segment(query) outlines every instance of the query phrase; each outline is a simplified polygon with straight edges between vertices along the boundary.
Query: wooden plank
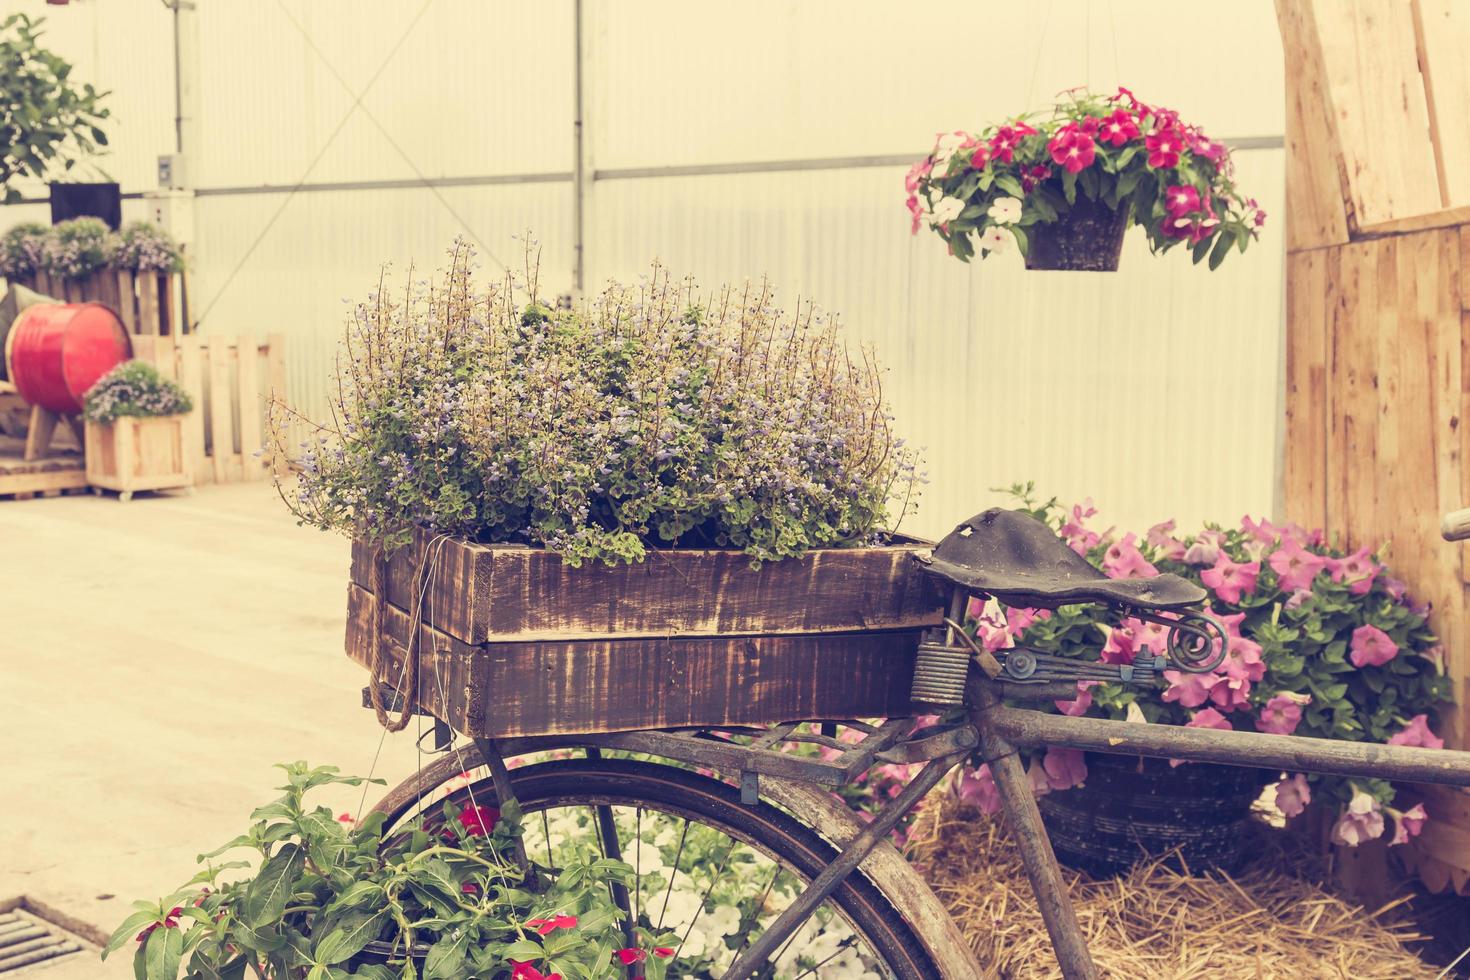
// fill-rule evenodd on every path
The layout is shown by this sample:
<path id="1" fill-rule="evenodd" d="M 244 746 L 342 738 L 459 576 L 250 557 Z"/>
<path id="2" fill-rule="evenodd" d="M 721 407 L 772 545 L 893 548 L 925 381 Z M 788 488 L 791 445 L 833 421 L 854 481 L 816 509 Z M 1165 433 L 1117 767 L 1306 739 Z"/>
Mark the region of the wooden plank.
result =
<path id="1" fill-rule="evenodd" d="M 136 299 L 134 287 L 134 276 L 130 271 L 118 268 L 115 272 L 118 303 L 117 310 L 129 334 L 134 335 L 138 333 L 136 306 Z"/>
<path id="2" fill-rule="evenodd" d="M 223 337 L 209 337 L 206 345 L 209 383 L 209 419 L 211 442 L 209 449 L 215 482 L 227 482 L 230 472 L 230 459 L 234 455 L 233 434 L 230 341 Z"/>
<path id="3" fill-rule="evenodd" d="M 246 480 L 259 480 L 264 478 L 262 431 L 262 410 L 263 404 L 259 376 L 260 347 L 253 334 L 242 334 L 238 344 L 239 433 L 241 449 L 242 477 Z"/>
<path id="4" fill-rule="evenodd" d="M 175 275 L 168 273 L 161 273 L 156 276 L 159 286 L 159 300 L 160 334 L 177 334 L 181 332 L 176 325 L 179 321 L 176 309 L 177 297 L 175 287 Z"/>
<path id="5" fill-rule="evenodd" d="M 295 429 L 288 421 L 284 408 L 288 400 L 285 336 L 282 332 L 267 334 L 266 371 L 267 389 L 270 417 L 277 420 L 275 424 L 282 427 L 282 431 L 273 430 L 269 433 L 272 449 L 271 465 L 275 476 L 284 476 L 290 469 L 287 449 L 298 444 L 302 440 L 294 437 Z"/>
<path id="6" fill-rule="evenodd" d="M 471 645 L 491 639 L 577 639 L 624 636 L 776 634 L 922 627 L 939 624 L 943 601 L 931 577 L 920 572 L 911 556 L 919 544 L 881 548 L 820 549 L 802 557 L 752 566 L 748 557 L 737 551 L 657 550 L 641 564 L 606 566 L 594 562 L 575 569 L 544 549 L 510 545 L 485 546 L 419 531 L 413 546 L 401 550 L 389 563 L 387 593 L 390 602 L 408 611 L 420 606 L 415 593 L 417 570 L 425 555 L 434 554 L 436 563 L 422 604 L 426 622 Z M 363 544 L 354 543 L 351 579 L 372 589 L 372 554 Z"/>
<path id="7" fill-rule="evenodd" d="M 155 335 L 160 334 L 158 284 L 157 275 L 147 274 L 138 274 L 136 280 L 138 295 L 138 333 Z"/>
<path id="8" fill-rule="evenodd" d="M 1347 196 L 1341 165 L 1341 150 L 1332 109 L 1331 92 L 1326 82 L 1321 47 L 1308 0 L 1275 0 L 1285 59 L 1287 194 L 1286 234 L 1288 251 L 1345 243 L 1348 239 L 1346 204 Z"/>
<path id="9" fill-rule="evenodd" d="M 8 495 L 20 493 L 29 493 L 76 488 L 87 486 L 87 478 L 80 459 L 76 459 L 71 468 L 31 472 L 8 472 L 0 469 L 0 494 Z"/>
<path id="10" fill-rule="evenodd" d="M 179 383 L 191 398 L 194 408 L 184 422 L 184 448 L 186 463 L 196 482 L 205 482 L 212 476 L 213 470 L 210 461 L 206 458 L 204 431 L 206 411 L 203 384 L 203 355 L 199 335 L 190 333 L 178 337 L 179 359 Z"/>
<path id="11" fill-rule="evenodd" d="M 1431 131 L 1443 202 L 1450 207 L 1470 206 L 1470 128 L 1464 124 L 1470 116 L 1470 61 L 1464 54 L 1470 47 L 1470 7 L 1457 0 L 1411 0 L 1416 23 Z"/>
<path id="12" fill-rule="evenodd" d="M 638 730 L 647 728 L 766 724 L 791 719 L 832 719 L 897 715 L 909 711 L 908 692 L 919 631 L 905 630 L 839 635 L 652 637 L 630 639 L 493 643 L 475 647 L 420 625 L 418 701 L 463 734 L 494 737 Z M 354 585 L 349 590 L 347 653 L 357 663 L 369 665 L 377 599 Z M 403 675 L 410 618 L 391 605 L 386 611 L 382 677 L 395 684 Z"/>
<path id="13" fill-rule="evenodd" d="M 1323 527 L 1326 523 L 1328 415 L 1327 406 L 1327 353 L 1330 315 L 1329 292 L 1332 284 L 1327 271 L 1337 265 L 1337 250 L 1329 249 L 1288 253 L 1286 265 L 1287 286 L 1286 311 L 1286 419 L 1283 471 L 1285 516 L 1307 527 Z"/>

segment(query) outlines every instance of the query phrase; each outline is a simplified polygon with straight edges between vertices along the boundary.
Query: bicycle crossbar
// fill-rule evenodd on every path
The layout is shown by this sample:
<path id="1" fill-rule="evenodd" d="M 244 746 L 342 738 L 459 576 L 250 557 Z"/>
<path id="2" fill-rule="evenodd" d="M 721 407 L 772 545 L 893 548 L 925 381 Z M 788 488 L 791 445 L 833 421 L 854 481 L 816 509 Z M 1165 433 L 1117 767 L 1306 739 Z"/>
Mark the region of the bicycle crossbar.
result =
<path id="1" fill-rule="evenodd" d="M 1421 783 L 1470 786 L 1470 752 L 1244 732 L 1171 726 L 1046 714 L 1032 710 L 997 705 L 988 716 L 994 730 L 1016 745 L 1030 748 L 1067 747 L 1118 755 L 1139 755 L 1267 769 L 1395 779 Z"/>

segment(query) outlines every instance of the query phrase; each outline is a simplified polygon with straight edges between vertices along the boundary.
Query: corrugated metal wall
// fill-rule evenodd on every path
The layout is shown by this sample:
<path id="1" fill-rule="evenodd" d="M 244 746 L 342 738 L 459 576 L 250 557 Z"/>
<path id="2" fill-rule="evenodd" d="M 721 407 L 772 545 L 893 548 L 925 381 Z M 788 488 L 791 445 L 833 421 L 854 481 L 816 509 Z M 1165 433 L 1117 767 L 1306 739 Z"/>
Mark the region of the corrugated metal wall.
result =
<path id="1" fill-rule="evenodd" d="M 1238 153 L 1240 179 L 1274 216 L 1265 241 L 1211 275 L 1178 254 L 1152 260 L 1141 237 L 1130 241 L 1118 275 L 1024 273 L 1015 255 L 970 268 L 949 259 L 933 236 L 909 237 L 899 167 L 597 180 L 588 203 L 588 283 L 641 273 L 655 257 L 709 285 L 767 274 L 789 301 L 808 296 L 841 313 L 853 338 L 873 344 L 890 369 L 888 386 L 902 427 L 927 450 L 931 478 L 915 530 L 935 534 L 994 499 L 985 488 L 1027 478 L 1068 499 L 1090 494 L 1118 524 L 1141 527 L 1170 515 L 1188 524 L 1272 509 L 1280 397 L 1282 152 L 1272 148 Z M 1225 25 L 1219 7 L 1126 0 L 1000 6 L 947 0 L 922 6 L 873 0 L 769 0 L 717 6 L 662 0 L 588 0 L 588 135 L 595 169 L 922 152 L 939 128 L 974 127 L 1079 82 L 1110 89 L 1120 79 L 1223 137 L 1273 136 L 1283 132 L 1281 65 L 1274 16 L 1268 0 L 1232 5 Z M 573 2 L 289 0 L 254 5 L 200 0 L 201 146 L 190 162 L 193 183 L 205 188 L 564 172 L 572 168 Z M 526 230 L 542 241 L 544 280 L 559 291 L 570 284 L 572 185 L 567 181 L 438 189 L 371 189 L 199 197 L 191 288 L 205 330 L 287 332 L 294 397 L 321 411 L 344 300 L 367 292 L 382 261 L 432 268 L 456 233 L 477 236 L 499 260 L 514 261 Z M 76 61 L 78 75 L 114 89 L 114 150 L 105 166 L 130 191 L 151 187 L 155 155 L 173 150 L 172 40 L 169 15 L 155 0 L 80 0 L 49 11 L 54 46 Z M 45 214 L 42 207 L 0 209 L 0 226 Z"/>

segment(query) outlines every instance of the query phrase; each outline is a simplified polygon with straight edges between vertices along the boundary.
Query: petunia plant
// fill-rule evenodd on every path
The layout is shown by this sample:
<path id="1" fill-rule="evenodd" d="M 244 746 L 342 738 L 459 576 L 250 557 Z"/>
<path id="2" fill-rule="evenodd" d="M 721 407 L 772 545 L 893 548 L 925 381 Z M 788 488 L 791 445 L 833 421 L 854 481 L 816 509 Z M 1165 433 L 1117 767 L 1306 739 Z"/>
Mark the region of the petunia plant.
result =
<path id="1" fill-rule="evenodd" d="M 1174 110 L 1142 103 L 1125 87 L 1110 97 L 1074 89 L 1047 114 L 1021 116 L 976 132 L 940 133 L 932 151 L 909 171 L 905 183 L 914 234 L 927 225 L 946 242 L 951 253 L 966 262 L 978 252 L 982 258 L 1015 246 L 1026 256 L 1038 231 L 1065 220 L 1083 202 L 1096 202 L 1119 217 L 1118 231 L 1132 223 L 1143 227 L 1155 253 L 1187 243 L 1195 263 L 1207 260 L 1210 269 L 1218 268 L 1233 247 L 1243 252 L 1265 222 L 1265 212 L 1236 188 L 1229 148 L 1182 120 Z"/>
<path id="2" fill-rule="evenodd" d="M 1211 610 L 1229 635 L 1229 654 L 1219 670 L 1201 675 L 1166 670 L 1158 690 L 1114 683 L 1079 682 L 1076 698 L 1054 703 L 1060 713 L 1186 726 L 1441 748 L 1444 742 L 1430 728 L 1430 717 L 1449 700 L 1451 684 L 1443 671 L 1443 650 L 1427 624 L 1428 607 L 1415 602 L 1369 547 L 1348 553 L 1330 544 L 1322 532 L 1245 517 L 1236 527 L 1210 525 L 1193 535 L 1177 535 L 1174 520 L 1152 526 L 1143 536 L 1088 527 L 1096 512 L 1089 501 L 1065 510 L 1054 501 L 1036 502 L 1029 486 L 1012 488 L 1033 515 L 1048 522 L 1079 553 L 1112 578 L 1141 578 L 1169 572 L 1200 584 L 1209 592 Z M 1165 652 L 1166 627 L 1087 606 L 1065 606 L 1055 610 L 974 608 L 976 632 L 990 650 L 1021 645 L 1044 652 L 1120 665 Z M 1352 846 L 1391 831 L 1392 844 L 1417 836 L 1427 816 L 1422 805 L 1396 810 L 1394 786 L 1385 780 L 1286 774 L 1275 788 L 1275 803 L 1290 817 L 1315 800 L 1336 812 L 1333 839 Z M 1041 793 L 1083 783 L 1088 771 L 1080 751 L 1052 748 L 1033 763 L 1032 784 Z M 995 799 L 988 771 L 981 768 L 961 788 L 988 809 Z"/>
<path id="3" fill-rule="evenodd" d="M 429 817 L 404 828 L 387 828 L 380 812 L 355 819 L 303 801 L 308 791 L 332 784 L 360 785 L 364 780 L 299 762 L 281 766 L 288 776 L 282 797 L 254 811 L 249 830 L 199 860 L 207 866 L 180 890 L 155 902 L 138 902 L 104 947 L 103 958 L 133 941 L 136 975 L 142 980 L 251 977 L 257 980 L 313 980 L 496 977 L 518 980 L 610 980 L 627 976 L 626 965 L 640 962 L 640 975 L 662 980 L 678 944 L 678 935 L 639 928 L 630 946 L 608 886 L 633 881 L 632 867 L 594 854 L 560 860 L 557 869 L 521 862 L 516 844 L 523 833 L 518 811 L 475 804 L 446 803 Z M 216 857 L 235 850 L 252 854 L 255 860 L 214 863 Z"/>

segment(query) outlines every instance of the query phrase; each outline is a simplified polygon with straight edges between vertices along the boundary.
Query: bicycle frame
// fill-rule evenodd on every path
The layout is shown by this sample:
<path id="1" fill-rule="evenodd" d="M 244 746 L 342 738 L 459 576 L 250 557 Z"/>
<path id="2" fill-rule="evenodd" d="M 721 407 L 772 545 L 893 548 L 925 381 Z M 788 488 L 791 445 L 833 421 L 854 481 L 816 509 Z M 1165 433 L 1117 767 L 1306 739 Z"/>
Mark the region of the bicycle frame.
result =
<path id="1" fill-rule="evenodd" d="M 1048 700 L 1075 696 L 1075 682 L 1019 684 L 996 678 L 997 663 L 978 651 L 971 660 L 965 683 L 965 721 L 915 732 L 913 718 L 890 719 L 878 726 L 844 721 L 864 734 L 856 744 L 837 741 L 832 731 L 800 732 L 796 721 L 763 729 L 702 729 L 473 740 L 503 799 L 514 799 L 503 758 L 567 747 L 582 747 L 592 754 L 605 749 L 648 754 L 714 770 L 739 779 L 743 802 L 755 803 L 761 795 L 761 777 L 831 787 L 846 784 L 877 763 L 925 764 L 921 772 L 862 829 L 841 846 L 838 858 L 811 882 L 798 899 L 778 916 L 725 973 L 725 980 L 746 980 L 821 905 L 943 777 L 977 749 L 989 765 L 1061 969 L 1068 980 L 1087 980 L 1097 975 L 1018 751 L 1023 748 L 1065 747 L 1104 753 L 1220 763 L 1262 769 L 1398 779 L 1413 782 L 1470 786 L 1470 752 L 1147 724 L 1058 715 L 1007 705 L 1006 700 Z M 801 756 L 779 751 L 782 743 L 811 742 L 839 752 L 833 759 Z M 448 748 L 449 728 L 435 718 L 436 744 Z M 957 587 L 951 608 L 962 610 L 970 595 Z"/>

